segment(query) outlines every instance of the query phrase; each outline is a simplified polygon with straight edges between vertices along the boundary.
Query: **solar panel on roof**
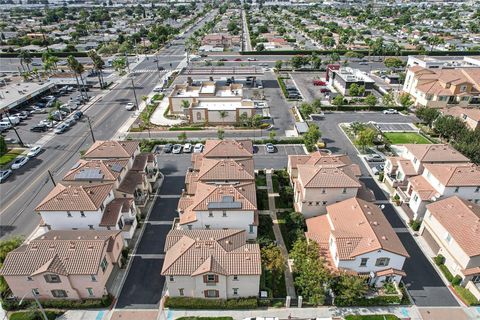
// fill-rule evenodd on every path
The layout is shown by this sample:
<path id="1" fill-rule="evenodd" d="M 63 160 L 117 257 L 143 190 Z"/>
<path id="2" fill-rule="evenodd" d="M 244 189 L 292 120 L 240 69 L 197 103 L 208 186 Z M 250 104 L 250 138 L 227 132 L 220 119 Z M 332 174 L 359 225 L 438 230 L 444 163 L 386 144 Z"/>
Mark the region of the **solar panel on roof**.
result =
<path id="1" fill-rule="evenodd" d="M 81 171 L 77 174 L 75 176 L 75 180 L 99 180 L 103 178 L 103 175 L 99 169 L 93 169 L 89 168 Z"/>
<path id="2" fill-rule="evenodd" d="M 123 168 L 120 164 L 116 163 L 111 166 L 111 170 L 118 173 L 119 171 L 120 173 Z"/>
<path id="3" fill-rule="evenodd" d="M 228 203 L 234 202 L 234 197 L 232 196 L 223 196 L 222 198 L 222 202 L 230 202 Z"/>
<path id="4" fill-rule="evenodd" d="M 211 202 L 209 203 L 208 204 L 208 209 L 241 209 L 242 207 L 242 203 L 240 202 Z"/>

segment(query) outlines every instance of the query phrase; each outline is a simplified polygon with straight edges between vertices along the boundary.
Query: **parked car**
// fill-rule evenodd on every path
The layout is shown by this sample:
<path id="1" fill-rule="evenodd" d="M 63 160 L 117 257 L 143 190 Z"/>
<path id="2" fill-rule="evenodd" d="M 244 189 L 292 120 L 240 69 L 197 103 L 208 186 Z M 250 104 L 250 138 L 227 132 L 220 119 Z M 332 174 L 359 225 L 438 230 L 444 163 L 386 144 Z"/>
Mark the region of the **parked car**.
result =
<path id="1" fill-rule="evenodd" d="M 191 153 L 193 149 L 193 145 L 189 143 L 186 143 L 183 147 L 183 151 L 186 153 Z"/>
<path id="2" fill-rule="evenodd" d="M 36 156 L 42 151 L 42 147 L 40 146 L 35 146 L 31 148 L 30 149 L 28 153 L 27 152 L 27 157 L 31 158 Z"/>
<path id="3" fill-rule="evenodd" d="M 38 102 L 33 105 L 39 108 L 44 108 L 46 107 L 46 103 L 40 102 Z"/>
<path id="4" fill-rule="evenodd" d="M 18 169 L 24 165 L 28 162 L 29 158 L 24 156 L 17 156 L 11 166 L 11 169 L 14 170 Z"/>
<path id="5" fill-rule="evenodd" d="M 48 113 L 46 112 L 48 111 L 43 108 L 41 108 L 37 106 L 33 106 L 31 111 L 29 112 L 32 114 L 37 114 Z"/>
<path id="6" fill-rule="evenodd" d="M 73 115 L 73 119 L 77 120 L 77 121 L 81 119 L 83 116 L 83 112 L 81 111 L 76 111 Z"/>
<path id="7" fill-rule="evenodd" d="M 12 126 L 10 122 L 6 121 L 0 121 L 0 129 L 2 132 L 7 130 L 11 128 Z"/>
<path id="8" fill-rule="evenodd" d="M 70 127 L 74 126 L 76 124 L 76 120 L 74 118 L 70 118 L 66 120 L 65 120 L 64 124 L 68 125 Z"/>
<path id="9" fill-rule="evenodd" d="M 166 153 L 171 153 L 173 148 L 173 145 L 169 143 L 170 144 L 166 144 L 163 148 L 163 151 Z"/>
<path id="10" fill-rule="evenodd" d="M 199 143 L 198 143 L 196 144 L 195 144 L 193 152 L 196 153 L 200 153 L 202 152 L 204 147 L 203 144 Z"/>
<path id="11" fill-rule="evenodd" d="M 398 114 L 398 111 L 394 109 L 387 109 L 382 111 L 384 112 L 382 113 L 387 114 Z"/>
<path id="12" fill-rule="evenodd" d="M 154 88 L 153 91 L 156 92 L 163 92 L 164 90 L 162 86 L 158 86 Z"/>
<path id="13" fill-rule="evenodd" d="M 271 143 L 267 143 L 265 146 L 267 153 L 274 153 L 275 151 L 275 146 Z"/>
<path id="14" fill-rule="evenodd" d="M 225 58 L 221 58 L 221 59 L 218 60 L 220 61 L 224 61 L 222 62 L 227 61 L 229 60 Z"/>
<path id="15" fill-rule="evenodd" d="M 22 121 L 25 120 L 28 118 L 28 114 L 21 113 L 17 113 L 13 115 L 17 117 Z"/>
<path id="16" fill-rule="evenodd" d="M 319 90 L 321 91 L 319 92 L 324 93 L 330 93 L 331 91 L 331 90 L 326 88 L 323 88 Z"/>
<path id="17" fill-rule="evenodd" d="M 172 153 L 175 154 L 180 154 L 182 151 L 182 145 L 178 144 L 176 144 L 173 146 Z"/>
<path id="18" fill-rule="evenodd" d="M 257 59 L 255 58 L 248 58 L 247 61 L 257 61 Z"/>
<path id="19" fill-rule="evenodd" d="M 30 129 L 30 131 L 35 132 L 43 132 L 48 131 L 48 126 L 44 124 L 38 124 L 36 125 Z"/>
<path id="20" fill-rule="evenodd" d="M 8 169 L 6 170 L 1 170 L 0 173 L 0 183 L 2 183 L 12 174 L 12 170 Z"/>
<path id="21" fill-rule="evenodd" d="M 326 82 L 325 81 L 317 80 L 313 80 L 314 87 L 315 86 L 325 86 L 326 84 Z"/>
<path id="22" fill-rule="evenodd" d="M 367 156 L 366 159 L 368 162 L 383 162 L 385 159 L 381 156 L 377 154 L 373 154 L 374 155 Z"/>
<path id="23" fill-rule="evenodd" d="M 134 109 L 135 108 L 135 104 L 130 102 L 131 103 L 127 103 L 125 107 L 126 110 L 130 111 Z"/>
<path id="24" fill-rule="evenodd" d="M 54 129 L 54 133 L 57 134 L 61 134 L 68 130 L 69 126 L 63 123 L 59 125 Z"/>
<path id="25" fill-rule="evenodd" d="M 234 61 L 242 61 L 242 59 L 241 58 L 238 58 L 234 59 Z"/>

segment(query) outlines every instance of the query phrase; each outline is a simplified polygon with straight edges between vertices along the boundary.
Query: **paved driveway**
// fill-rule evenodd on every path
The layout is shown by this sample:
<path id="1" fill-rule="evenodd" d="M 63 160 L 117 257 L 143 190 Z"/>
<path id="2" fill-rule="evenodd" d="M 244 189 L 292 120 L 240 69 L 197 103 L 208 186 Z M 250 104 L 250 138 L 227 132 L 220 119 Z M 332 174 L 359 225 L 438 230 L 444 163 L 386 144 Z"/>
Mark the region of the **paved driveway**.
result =
<path id="1" fill-rule="evenodd" d="M 264 145 L 256 145 L 254 156 L 255 169 L 263 169 L 267 168 L 280 169 L 286 168 L 288 163 L 288 155 L 304 155 L 305 151 L 301 145 L 276 145 L 276 153 L 267 153 Z"/>

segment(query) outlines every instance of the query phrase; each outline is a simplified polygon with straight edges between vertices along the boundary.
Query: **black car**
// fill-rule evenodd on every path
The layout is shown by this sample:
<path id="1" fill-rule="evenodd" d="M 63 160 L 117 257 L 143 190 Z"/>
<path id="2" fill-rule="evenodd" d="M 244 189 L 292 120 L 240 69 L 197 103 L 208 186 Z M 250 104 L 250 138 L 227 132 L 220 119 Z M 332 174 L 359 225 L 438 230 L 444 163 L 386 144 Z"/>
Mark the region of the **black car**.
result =
<path id="1" fill-rule="evenodd" d="M 76 120 L 80 120 L 83 116 L 83 112 L 81 111 L 77 111 L 73 114 L 73 118 Z"/>
<path id="2" fill-rule="evenodd" d="M 40 125 L 37 125 L 31 128 L 30 131 L 35 132 L 44 132 L 48 130 L 48 127 L 47 126 L 43 124 L 38 124 Z"/>
<path id="3" fill-rule="evenodd" d="M 163 149 L 165 153 L 171 153 L 173 149 L 173 145 L 169 143 L 170 144 L 166 144 Z"/>

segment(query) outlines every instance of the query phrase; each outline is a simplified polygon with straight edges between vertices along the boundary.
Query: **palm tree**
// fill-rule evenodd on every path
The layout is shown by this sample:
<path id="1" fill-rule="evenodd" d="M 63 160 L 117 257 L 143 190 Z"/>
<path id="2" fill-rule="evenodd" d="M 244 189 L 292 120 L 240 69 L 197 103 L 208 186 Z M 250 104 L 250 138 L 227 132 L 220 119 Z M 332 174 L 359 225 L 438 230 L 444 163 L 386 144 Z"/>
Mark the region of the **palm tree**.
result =
<path id="1" fill-rule="evenodd" d="M 88 52 L 88 56 L 89 56 L 93 63 L 94 69 L 97 73 L 100 85 L 101 88 L 105 87 L 104 86 L 102 71 L 104 67 L 104 62 L 102 58 L 98 55 L 96 51 L 92 49 Z"/>
<path id="2" fill-rule="evenodd" d="M 79 72 L 79 68 L 78 65 L 80 65 L 80 64 L 76 58 L 71 55 L 67 57 L 67 64 L 70 69 L 74 74 L 76 79 L 77 85 L 80 89 L 80 83 L 78 77 Z M 80 94 L 83 99 L 83 97 L 82 90 L 80 90 Z"/>
<path id="3" fill-rule="evenodd" d="M 219 113 L 219 115 L 222 120 L 222 124 L 224 127 L 224 119 L 228 116 L 228 112 L 224 110 L 220 110 Z"/>
<path id="4" fill-rule="evenodd" d="M 25 73 L 25 70 L 24 65 L 26 65 L 29 72 L 30 72 L 30 65 L 32 61 L 32 58 L 30 52 L 26 50 L 21 50 L 19 54 L 18 53 L 18 58 L 20 58 L 20 62 Z"/>

